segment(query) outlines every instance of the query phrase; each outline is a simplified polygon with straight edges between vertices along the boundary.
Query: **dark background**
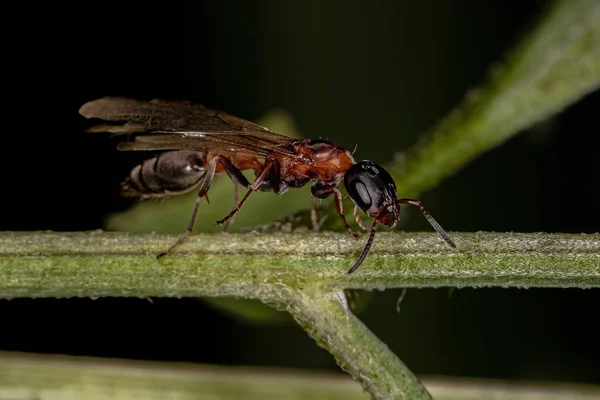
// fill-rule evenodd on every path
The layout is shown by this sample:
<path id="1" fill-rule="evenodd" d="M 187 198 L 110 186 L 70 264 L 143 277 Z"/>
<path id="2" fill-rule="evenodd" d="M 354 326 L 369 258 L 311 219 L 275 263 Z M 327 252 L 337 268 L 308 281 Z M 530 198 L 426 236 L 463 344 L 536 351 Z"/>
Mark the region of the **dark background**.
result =
<path id="1" fill-rule="evenodd" d="M 114 189 L 131 165 L 106 138 L 82 135 L 89 123 L 76 112 L 83 103 L 105 95 L 192 100 L 254 121 L 276 107 L 290 112 L 305 137 L 327 137 L 348 149 L 360 142 L 358 158 L 389 162 L 395 152 L 407 148 L 460 101 L 466 91 L 484 81 L 487 71 L 529 28 L 546 2 L 456 0 L 449 2 L 234 1 L 130 5 L 103 3 L 56 4 L 13 10 L 4 17 L 17 22 L 5 45 L 3 121 L 4 150 L 1 230 L 41 230 L 74 231 L 101 228 L 107 214 L 128 207 Z M 400 291 L 375 293 L 360 318 L 417 373 L 516 379 L 563 380 L 600 383 L 600 359 L 595 322 L 600 304 L 599 290 L 511 289 L 410 289 L 399 313 L 395 310 Z M 337 369 L 334 360 L 293 323 L 265 325 L 240 322 L 195 299 L 16 299 L 0 301 L 0 350 L 8 350 L 228 364 L 263 365 Z M 530 129 L 484 155 L 420 198 L 448 231 L 598 232 L 598 115 L 600 95 L 597 91 L 545 123 Z M 404 230 L 431 230 L 425 221 L 411 217 Z"/>

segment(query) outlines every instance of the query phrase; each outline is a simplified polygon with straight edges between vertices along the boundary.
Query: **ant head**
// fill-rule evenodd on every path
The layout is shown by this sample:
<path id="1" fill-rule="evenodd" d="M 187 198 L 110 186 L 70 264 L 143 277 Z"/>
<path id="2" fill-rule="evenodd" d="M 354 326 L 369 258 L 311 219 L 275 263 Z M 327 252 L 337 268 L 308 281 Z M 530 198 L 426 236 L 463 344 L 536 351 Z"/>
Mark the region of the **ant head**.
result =
<path id="1" fill-rule="evenodd" d="M 346 171 L 344 178 L 344 185 L 352 201 L 364 212 L 375 220 L 375 223 L 381 223 L 390 227 L 395 227 L 398 220 L 399 212 L 399 207 L 397 201 L 397 195 L 396 186 L 392 178 L 386 170 L 372 161 L 363 160 L 355 164 Z"/>

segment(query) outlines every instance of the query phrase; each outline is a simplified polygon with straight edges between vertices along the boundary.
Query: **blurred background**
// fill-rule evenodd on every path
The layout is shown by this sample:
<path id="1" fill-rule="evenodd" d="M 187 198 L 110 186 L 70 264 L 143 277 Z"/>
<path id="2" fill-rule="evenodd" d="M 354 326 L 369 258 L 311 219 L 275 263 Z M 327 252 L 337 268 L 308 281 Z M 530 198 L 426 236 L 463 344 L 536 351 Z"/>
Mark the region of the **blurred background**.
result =
<path id="1" fill-rule="evenodd" d="M 133 206 L 117 195 L 118 184 L 138 159 L 116 151 L 112 140 L 82 133 L 90 123 L 77 113 L 82 103 L 105 96 L 191 100 L 256 122 L 275 109 L 288 113 L 302 137 L 325 137 L 351 150 L 358 144 L 355 158 L 390 162 L 396 152 L 405 150 L 453 108 L 468 90 L 484 82 L 487 72 L 528 30 L 548 2 L 509 0 L 405 1 L 276 1 L 164 2 L 134 6 L 107 2 L 61 5 L 54 3 L 13 10 L 5 16 L 19 22 L 5 39 L 4 144 L 1 230 L 40 230 L 75 231 L 105 228 L 108 216 Z M 408 289 L 398 312 L 396 305 L 401 290 L 362 294 L 370 300 L 358 315 L 417 375 L 447 375 L 526 380 L 531 379 L 600 383 L 600 352 L 595 324 L 600 304 L 598 289 Z M 0 301 L 0 350 L 242 365 L 278 366 L 338 371 L 334 360 L 288 318 L 250 320 L 198 299 L 17 299 Z M 448 231 L 598 232 L 600 226 L 598 168 L 600 92 L 595 92 L 551 119 L 528 130 L 482 156 L 435 188 L 418 196 Z M 401 229 L 431 231 L 426 221 L 413 211 L 406 213 Z M 292 190 L 281 199 L 297 196 Z"/>

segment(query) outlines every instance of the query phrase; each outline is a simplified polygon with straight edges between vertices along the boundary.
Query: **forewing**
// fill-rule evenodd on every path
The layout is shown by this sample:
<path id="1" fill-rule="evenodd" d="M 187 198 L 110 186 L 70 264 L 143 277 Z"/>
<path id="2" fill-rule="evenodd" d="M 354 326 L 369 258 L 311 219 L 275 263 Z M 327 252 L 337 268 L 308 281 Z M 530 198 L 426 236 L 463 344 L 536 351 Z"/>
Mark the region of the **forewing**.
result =
<path id="1" fill-rule="evenodd" d="M 84 104 L 79 111 L 85 118 L 96 118 L 108 121 L 121 122 L 121 124 L 104 124 L 90 128 L 92 132 L 110 132 L 116 135 L 135 134 L 134 141 L 120 143 L 119 150 L 160 150 L 184 148 L 199 150 L 219 150 L 233 151 L 250 150 L 259 154 L 277 153 L 292 157 L 299 157 L 290 146 L 296 140 L 273 132 L 255 123 L 195 104 L 187 102 L 174 102 L 161 100 L 143 101 L 118 97 L 105 97 Z"/>

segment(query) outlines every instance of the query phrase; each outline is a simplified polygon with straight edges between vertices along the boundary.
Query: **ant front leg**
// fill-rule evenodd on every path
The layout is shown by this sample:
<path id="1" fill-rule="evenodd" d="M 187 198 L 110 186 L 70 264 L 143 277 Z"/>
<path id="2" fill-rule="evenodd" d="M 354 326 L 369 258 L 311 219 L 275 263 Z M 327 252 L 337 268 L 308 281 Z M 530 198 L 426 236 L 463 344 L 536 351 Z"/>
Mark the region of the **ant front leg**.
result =
<path id="1" fill-rule="evenodd" d="M 398 199 L 397 202 L 399 204 L 406 204 L 415 206 L 419 208 L 424 216 L 428 221 L 431 225 L 438 233 L 451 248 L 456 248 L 455 244 L 438 222 L 437 222 L 425 208 L 422 203 L 418 200 L 412 199 L 408 199 Z"/>
<path id="2" fill-rule="evenodd" d="M 247 186 L 249 190 L 242 199 L 237 205 L 226 217 L 214 223 L 218 225 L 223 225 L 226 221 L 233 217 L 241 208 L 251 193 L 258 190 L 261 184 L 267 177 L 272 170 L 276 171 L 276 175 L 278 176 L 279 169 L 279 165 L 277 161 L 273 159 L 267 158 L 263 167 L 259 174 L 257 176 L 252 184 Z"/>
<path id="3" fill-rule="evenodd" d="M 328 197 L 332 194 L 334 194 L 335 200 L 335 204 L 337 212 L 341 219 L 349 234 L 355 238 L 359 238 L 361 236 L 357 233 L 353 232 L 347 222 L 343 212 L 342 194 L 336 186 L 324 184 L 322 180 L 316 180 L 311 188 L 311 192 L 315 197 L 324 199 Z"/>
<path id="4" fill-rule="evenodd" d="M 359 209 L 357 205 L 355 205 L 354 208 L 354 216 L 356 221 L 360 228 L 366 231 L 367 229 L 364 225 L 360 217 L 359 213 Z"/>

